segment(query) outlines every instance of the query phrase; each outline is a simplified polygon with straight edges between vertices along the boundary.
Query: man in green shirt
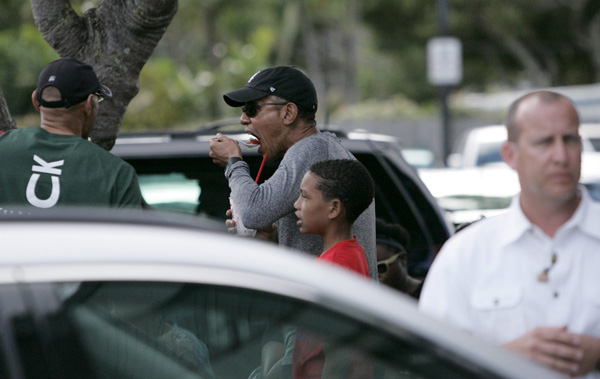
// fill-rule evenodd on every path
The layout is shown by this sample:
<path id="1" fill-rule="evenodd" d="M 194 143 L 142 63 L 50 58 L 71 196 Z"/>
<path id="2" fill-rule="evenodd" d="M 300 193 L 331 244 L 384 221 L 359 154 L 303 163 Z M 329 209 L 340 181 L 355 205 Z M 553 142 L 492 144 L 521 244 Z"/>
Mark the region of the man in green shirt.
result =
<path id="1" fill-rule="evenodd" d="M 112 92 L 100 83 L 91 66 L 70 58 L 65 58 L 50 63 L 40 74 L 36 90 L 32 93 L 32 103 L 41 116 L 41 126 L 11 130 L 0 135 L 0 208 L 10 205 L 32 206 L 39 208 L 51 208 L 57 206 L 100 206 L 141 208 L 143 200 L 135 171 L 129 164 L 89 141 L 88 137 L 96 120 L 99 103 L 106 98 L 112 98 Z"/>

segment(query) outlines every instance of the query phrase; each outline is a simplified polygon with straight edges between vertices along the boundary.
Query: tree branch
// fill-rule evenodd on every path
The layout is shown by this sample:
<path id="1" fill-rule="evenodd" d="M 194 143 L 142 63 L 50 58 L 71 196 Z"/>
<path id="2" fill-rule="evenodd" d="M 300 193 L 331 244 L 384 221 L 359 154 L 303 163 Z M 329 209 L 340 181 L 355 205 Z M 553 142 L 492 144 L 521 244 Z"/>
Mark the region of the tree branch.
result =
<path id="1" fill-rule="evenodd" d="M 74 57 L 93 66 L 101 82 L 109 87 L 113 93 L 113 99 L 104 102 L 100 108 L 96 125 L 91 134 L 91 140 L 109 151 L 113 146 L 129 102 L 139 92 L 139 74 L 176 13 L 178 4 L 178 0 L 105 0 L 97 7 L 87 11 L 80 17 L 73 10 L 68 0 L 31 0 L 35 22 L 46 41 L 63 57 Z"/>

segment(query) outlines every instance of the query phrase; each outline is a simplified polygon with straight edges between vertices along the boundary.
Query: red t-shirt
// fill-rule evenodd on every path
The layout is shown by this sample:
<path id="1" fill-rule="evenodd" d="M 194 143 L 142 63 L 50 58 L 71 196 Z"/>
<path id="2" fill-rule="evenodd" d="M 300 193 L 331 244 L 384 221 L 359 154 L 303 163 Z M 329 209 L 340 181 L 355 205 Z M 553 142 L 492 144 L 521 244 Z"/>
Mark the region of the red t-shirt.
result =
<path id="1" fill-rule="evenodd" d="M 369 277 L 369 271 L 365 253 L 362 247 L 357 240 L 355 236 L 354 239 L 342 241 L 333 246 L 330 250 L 320 255 L 317 259 L 323 261 L 329 262 L 343 266 L 364 276 Z"/>
<path id="2" fill-rule="evenodd" d="M 297 333 L 293 354 L 292 367 L 294 379 L 306 379 L 321 378 L 325 360 L 325 356 L 322 343 L 323 339 L 313 333 L 299 329 Z M 343 266 L 363 276 L 369 278 L 369 271 L 364 250 L 355 238 L 351 240 L 346 240 L 338 243 L 326 252 L 320 255 L 317 259 L 323 261 Z M 366 361 L 357 356 L 352 361 L 347 363 L 349 378 L 372 378 L 372 366 Z"/>

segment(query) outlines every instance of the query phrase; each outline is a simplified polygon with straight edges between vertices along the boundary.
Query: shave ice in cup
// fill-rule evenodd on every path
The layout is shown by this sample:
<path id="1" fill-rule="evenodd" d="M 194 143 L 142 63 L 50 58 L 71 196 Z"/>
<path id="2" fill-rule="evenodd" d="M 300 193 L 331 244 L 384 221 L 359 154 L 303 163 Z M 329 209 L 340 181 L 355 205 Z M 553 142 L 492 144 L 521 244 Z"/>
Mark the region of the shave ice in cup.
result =
<path id="1" fill-rule="evenodd" d="M 236 225 L 236 234 L 241 236 L 252 237 L 256 236 L 257 230 L 253 229 L 246 228 L 242 222 L 240 214 L 236 211 L 232 197 L 230 195 L 229 199 L 230 203 L 230 208 L 232 212 L 232 218 Z M 243 145 L 249 148 L 256 147 L 260 145 L 260 141 L 255 138 L 251 138 L 249 142 L 245 143 L 243 142 L 239 142 Z M 264 167 L 267 158 L 267 154 L 265 153 L 258 173 L 256 177 L 255 182 L 258 184 L 260 176 Z"/>
<path id="2" fill-rule="evenodd" d="M 236 234 L 242 236 L 249 237 L 253 237 L 255 236 L 257 231 L 254 229 L 250 229 L 245 227 L 241 219 L 239 212 L 235 209 L 233 200 L 230 196 L 229 199 L 230 203 L 230 207 L 232 211 L 232 218 L 234 222 L 235 220 L 236 226 Z"/>

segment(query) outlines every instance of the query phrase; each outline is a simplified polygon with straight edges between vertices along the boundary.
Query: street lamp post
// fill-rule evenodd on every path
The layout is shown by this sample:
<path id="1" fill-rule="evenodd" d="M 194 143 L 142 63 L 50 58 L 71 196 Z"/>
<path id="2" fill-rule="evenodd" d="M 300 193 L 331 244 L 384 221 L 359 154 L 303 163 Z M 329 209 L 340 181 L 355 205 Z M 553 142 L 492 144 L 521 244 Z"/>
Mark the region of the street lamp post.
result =
<path id="1" fill-rule="evenodd" d="M 440 87 L 442 124 L 442 138 L 443 140 L 442 153 L 444 163 L 450 152 L 451 147 L 450 144 L 450 114 L 448 102 L 450 91 L 449 85 L 443 85 Z M 438 23 L 439 33 L 440 36 L 449 36 L 449 24 L 448 20 L 449 8 L 448 0 L 436 0 L 437 6 Z"/>
<path id="2" fill-rule="evenodd" d="M 450 36 L 448 22 L 449 7 L 448 0 L 437 0 L 437 9 L 439 36 L 429 40 L 427 46 L 428 76 L 431 83 L 439 87 L 440 91 L 440 95 L 442 126 L 442 153 L 444 161 L 451 150 L 449 134 L 450 126 L 450 112 L 448 102 L 451 86 L 458 84 L 462 79 L 462 47 L 460 42 L 457 38 Z"/>

